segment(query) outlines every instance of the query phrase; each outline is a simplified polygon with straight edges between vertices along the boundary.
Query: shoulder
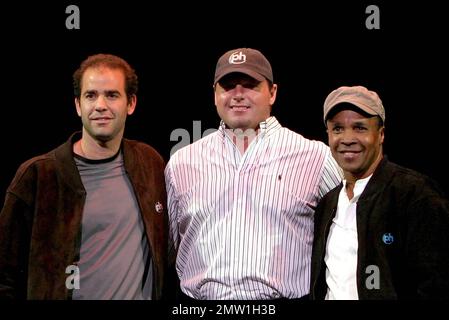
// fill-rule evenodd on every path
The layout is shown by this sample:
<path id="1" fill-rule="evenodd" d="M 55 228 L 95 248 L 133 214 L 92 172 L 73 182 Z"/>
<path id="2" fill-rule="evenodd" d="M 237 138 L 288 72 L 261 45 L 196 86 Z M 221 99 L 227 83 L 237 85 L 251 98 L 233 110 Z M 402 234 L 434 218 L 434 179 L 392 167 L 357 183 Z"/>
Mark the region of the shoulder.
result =
<path id="1" fill-rule="evenodd" d="M 285 127 L 283 127 L 279 130 L 279 134 L 282 135 L 286 136 L 290 139 L 298 143 L 301 143 L 307 145 L 315 146 L 317 147 L 326 149 L 328 147 L 325 143 L 321 141 L 308 138 L 305 137 L 301 134 Z"/>
<path id="2" fill-rule="evenodd" d="M 16 178 L 19 178 L 25 175 L 31 171 L 38 170 L 41 168 L 46 167 L 46 168 L 55 166 L 56 160 L 56 156 L 55 151 L 58 149 L 56 148 L 52 150 L 51 151 L 44 154 L 33 157 L 22 163 L 19 167 L 16 174 Z"/>
<path id="3" fill-rule="evenodd" d="M 286 144 L 292 146 L 295 150 L 303 152 L 311 152 L 314 154 L 322 155 L 324 156 L 330 154 L 330 150 L 328 146 L 324 142 L 307 138 L 300 134 L 287 128 L 282 127 L 274 137 L 275 141 L 281 143 L 282 140 Z"/>
<path id="4" fill-rule="evenodd" d="M 124 152 L 128 153 L 128 152 L 133 154 L 135 156 L 139 157 L 143 157 L 146 159 L 150 159 L 154 161 L 162 163 L 164 162 L 163 158 L 157 150 L 151 146 L 143 142 L 135 140 L 128 139 L 124 139 L 123 141 L 124 147 Z"/>
<path id="5" fill-rule="evenodd" d="M 171 155 L 169 163 L 172 163 L 178 161 L 183 158 L 195 156 L 201 156 L 207 150 L 209 150 L 215 146 L 219 140 L 219 135 L 223 133 L 217 130 L 190 144 L 183 147 L 176 151 Z"/>
<path id="6" fill-rule="evenodd" d="M 405 167 L 397 164 L 390 161 L 389 162 L 388 160 L 387 165 L 388 170 L 393 172 L 394 174 L 393 178 L 397 180 L 407 180 L 414 183 L 415 184 L 419 184 L 424 182 L 431 181 L 432 179 L 426 175 L 419 172 L 410 168 Z"/>
<path id="7" fill-rule="evenodd" d="M 337 200 L 339 195 L 342 188 L 342 182 L 325 194 L 321 200 L 322 203 L 325 204 L 336 201 Z"/>
<path id="8" fill-rule="evenodd" d="M 393 185 L 403 190 L 406 189 L 417 194 L 420 198 L 432 196 L 445 197 L 442 190 L 437 182 L 432 178 L 424 174 L 412 169 L 405 167 L 399 165 L 392 162 L 388 161 L 386 167 L 387 165 L 387 172 L 390 172 Z"/>
<path id="9" fill-rule="evenodd" d="M 9 186 L 7 191 L 16 194 L 22 193 L 33 188 L 37 179 L 44 180 L 47 178 L 53 177 L 57 170 L 57 162 L 56 153 L 55 151 L 59 148 L 56 148 L 47 153 L 33 157 L 22 163 L 17 170 L 14 177 Z"/>

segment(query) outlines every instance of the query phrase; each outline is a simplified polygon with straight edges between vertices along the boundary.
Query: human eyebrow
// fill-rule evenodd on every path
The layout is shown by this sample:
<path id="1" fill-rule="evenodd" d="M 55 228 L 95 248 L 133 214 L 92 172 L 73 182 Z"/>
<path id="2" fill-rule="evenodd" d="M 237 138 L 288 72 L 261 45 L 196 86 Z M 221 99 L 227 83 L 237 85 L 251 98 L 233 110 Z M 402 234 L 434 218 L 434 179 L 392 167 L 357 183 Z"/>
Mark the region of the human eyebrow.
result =
<path id="1" fill-rule="evenodd" d="M 331 120 L 327 122 L 329 123 L 328 124 L 331 128 L 340 127 L 343 125 L 339 122 L 336 122 L 335 120 L 335 122 Z"/>
<path id="2" fill-rule="evenodd" d="M 368 127 L 368 123 L 365 121 L 357 121 L 353 123 L 353 127 L 361 127 L 366 128 Z"/>
<path id="3" fill-rule="evenodd" d="M 106 96 L 121 96 L 121 93 L 117 90 L 106 90 L 105 93 Z"/>
<path id="4" fill-rule="evenodd" d="M 88 97 L 90 97 L 94 95 L 97 95 L 97 91 L 95 90 L 86 90 L 83 94 L 83 96 Z"/>
<path id="5" fill-rule="evenodd" d="M 331 130 L 335 132 L 340 131 L 344 130 L 343 129 L 343 126 L 342 126 L 338 124 L 334 124 L 336 125 L 332 125 Z"/>

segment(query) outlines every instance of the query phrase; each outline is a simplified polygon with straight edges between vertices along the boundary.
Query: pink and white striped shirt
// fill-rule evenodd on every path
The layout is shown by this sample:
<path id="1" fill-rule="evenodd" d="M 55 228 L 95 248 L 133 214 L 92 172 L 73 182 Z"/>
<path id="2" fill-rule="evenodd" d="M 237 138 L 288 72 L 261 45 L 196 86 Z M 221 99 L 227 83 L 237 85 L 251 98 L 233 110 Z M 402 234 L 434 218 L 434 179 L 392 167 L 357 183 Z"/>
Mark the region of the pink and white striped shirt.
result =
<path id="1" fill-rule="evenodd" d="M 177 252 L 176 267 L 183 293 L 196 299 L 218 300 L 222 299 L 243 300 L 255 299 L 298 298 L 309 293 L 310 262 L 313 237 L 313 213 L 318 201 L 341 181 L 341 171 L 331 155 L 329 148 L 322 142 L 309 140 L 279 124 L 275 117 L 271 117 L 260 124 L 260 132 L 242 156 L 222 125 L 219 130 L 179 150 L 171 158 L 165 170 L 168 195 L 171 246 L 172 253 Z"/>

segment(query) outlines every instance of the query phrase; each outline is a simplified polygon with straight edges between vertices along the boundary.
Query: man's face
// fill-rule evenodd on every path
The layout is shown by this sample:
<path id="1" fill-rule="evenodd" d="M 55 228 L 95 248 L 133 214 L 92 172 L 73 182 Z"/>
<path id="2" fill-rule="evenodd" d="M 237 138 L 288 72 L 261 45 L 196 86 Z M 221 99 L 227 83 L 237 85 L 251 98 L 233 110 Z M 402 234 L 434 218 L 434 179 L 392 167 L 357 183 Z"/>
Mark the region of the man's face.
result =
<path id="1" fill-rule="evenodd" d="M 240 73 L 232 73 L 222 78 L 215 86 L 215 104 L 220 118 L 225 122 L 227 126 L 233 129 L 241 129 L 244 131 L 248 129 L 252 129 L 256 130 L 261 122 L 267 119 L 271 113 L 271 106 L 275 103 L 277 86 L 274 84 L 270 91 L 269 85 L 267 79 L 261 82 L 247 75 Z"/>
<path id="2" fill-rule="evenodd" d="M 339 165 L 343 169 L 346 178 L 351 177 L 358 179 L 365 178 L 372 174 L 382 157 L 382 146 L 384 139 L 384 127 L 379 128 L 377 116 L 368 118 L 357 112 L 350 110 L 342 110 L 327 121 L 327 128 L 329 145 L 333 156 Z"/>
<path id="3" fill-rule="evenodd" d="M 83 125 L 83 132 L 85 132 L 97 141 L 106 142 L 117 138 L 122 139 L 126 117 L 134 112 L 136 101 L 135 95 L 128 101 L 125 90 L 125 77 L 123 71 L 119 69 L 112 69 L 105 67 L 98 68 L 88 68 L 82 76 L 81 85 L 81 94 L 79 99 L 75 99 L 77 113 L 81 117 Z"/>

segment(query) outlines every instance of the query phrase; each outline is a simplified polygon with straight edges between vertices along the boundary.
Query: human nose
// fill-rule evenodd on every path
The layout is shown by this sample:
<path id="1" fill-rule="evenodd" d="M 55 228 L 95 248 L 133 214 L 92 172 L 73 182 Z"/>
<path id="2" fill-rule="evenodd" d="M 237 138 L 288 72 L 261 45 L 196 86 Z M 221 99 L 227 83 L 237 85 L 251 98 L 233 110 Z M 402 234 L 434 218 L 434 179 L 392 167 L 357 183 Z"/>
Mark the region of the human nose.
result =
<path id="1" fill-rule="evenodd" d="M 106 110 L 107 106 L 106 99 L 103 95 L 99 95 L 98 98 L 95 103 L 95 109 L 98 111 Z"/>
<path id="2" fill-rule="evenodd" d="M 234 99 L 238 100 L 242 100 L 243 99 L 244 87 L 242 85 L 238 84 L 237 84 L 234 89 Z"/>
<path id="3" fill-rule="evenodd" d="M 351 130 L 344 130 L 341 134 L 340 138 L 340 142 L 345 145 L 348 146 L 353 144 L 356 143 L 356 139 L 354 135 L 353 135 Z"/>

